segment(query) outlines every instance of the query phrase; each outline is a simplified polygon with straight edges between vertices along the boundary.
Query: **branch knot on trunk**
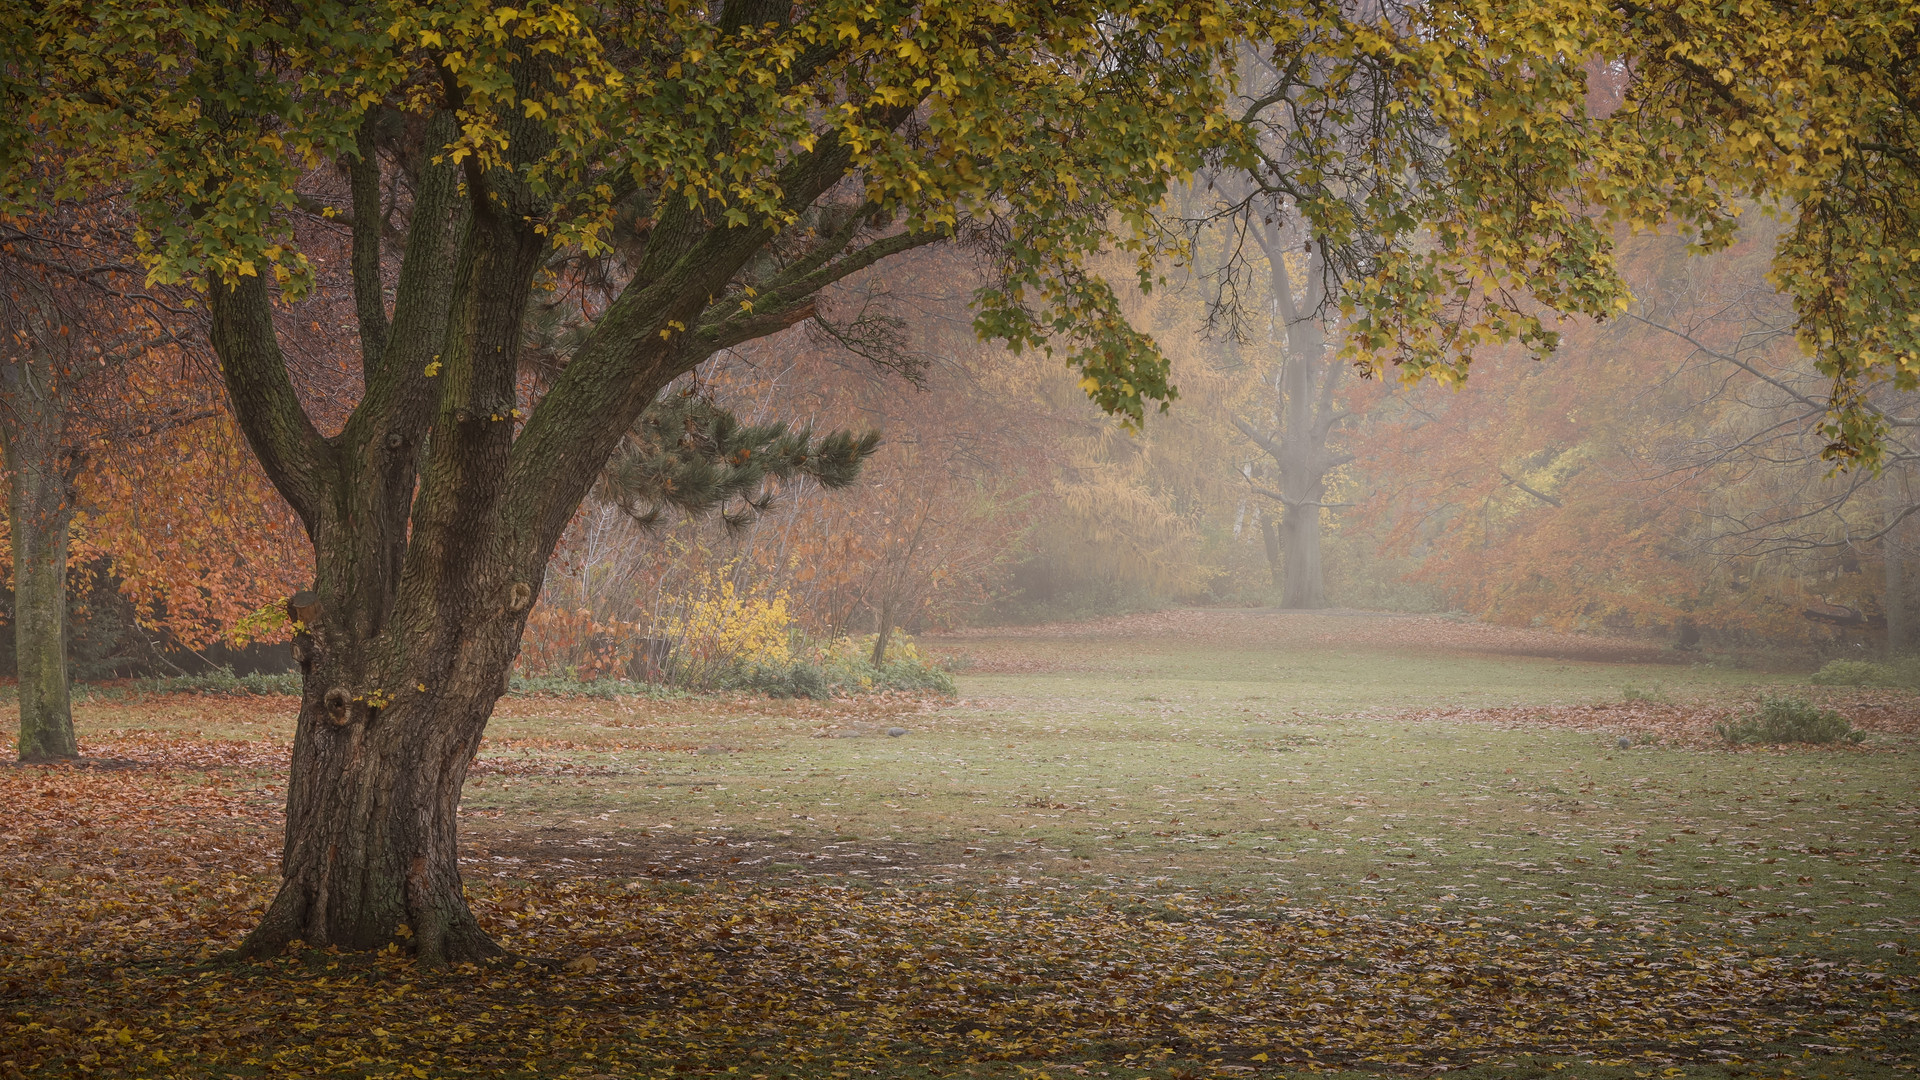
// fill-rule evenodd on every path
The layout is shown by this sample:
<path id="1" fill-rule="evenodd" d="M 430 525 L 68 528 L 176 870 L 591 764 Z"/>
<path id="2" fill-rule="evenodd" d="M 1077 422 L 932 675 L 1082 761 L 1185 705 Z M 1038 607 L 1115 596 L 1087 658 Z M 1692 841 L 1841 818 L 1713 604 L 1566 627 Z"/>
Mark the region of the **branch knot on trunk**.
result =
<path id="1" fill-rule="evenodd" d="M 323 697 L 323 703 L 330 721 L 336 726 L 343 726 L 351 721 L 351 713 L 352 697 L 348 691 L 338 686 L 328 690 Z"/>

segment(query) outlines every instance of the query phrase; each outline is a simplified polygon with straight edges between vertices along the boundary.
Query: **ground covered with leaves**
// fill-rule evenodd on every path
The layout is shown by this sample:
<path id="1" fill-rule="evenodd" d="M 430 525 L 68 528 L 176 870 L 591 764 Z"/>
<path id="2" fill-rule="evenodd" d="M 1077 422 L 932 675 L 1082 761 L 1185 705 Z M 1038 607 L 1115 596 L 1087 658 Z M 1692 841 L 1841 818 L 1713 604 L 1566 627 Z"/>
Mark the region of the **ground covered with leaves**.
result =
<path id="1" fill-rule="evenodd" d="M 1898 1076 L 1920 1059 L 1920 902 L 1913 761 L 1920 703 L 1896 691 L 1817 691 L 1871 735 L 1849 748 L 1728 749 L 1709 738 L 1713 725 L 1795 679 L 1666 666 L 1656 693 L 1648 669 L 1546 656 L 1455 657 L 1457 679 L 1487 682 L 1485 705 L 1462 704 L 1452 684 L 1351 686 L 1341 673 L 1378 664 L 1286 643 L 1233 657 L 1141 632 L 1126 676 L 1012 670 L 963 676 L 960 701 L 895 696 L 831 703 L 705 698 L 611 702 L 510 699 L 470 780 L 464 824 L 469 894 L 482 920 L 522 961 L 432 973 L 412 966 L 401 942 L 381 957 L 302 951 L 247 965 L 223 960 L 272 895 L 290 703 L 272 698 L 101 697 L 82 709 L 85 767 L 0 768 L 0 1077 L 736 1076 L 1223 1077 L 1291 1075 Z"/>

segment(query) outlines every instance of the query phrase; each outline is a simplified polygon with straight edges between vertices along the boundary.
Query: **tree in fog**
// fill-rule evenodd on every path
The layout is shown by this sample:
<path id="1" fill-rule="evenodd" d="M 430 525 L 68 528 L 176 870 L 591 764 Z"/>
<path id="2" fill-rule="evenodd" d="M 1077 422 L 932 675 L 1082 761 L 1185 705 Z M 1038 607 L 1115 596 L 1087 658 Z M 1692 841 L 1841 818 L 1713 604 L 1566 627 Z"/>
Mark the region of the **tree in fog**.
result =
<path id="1" fill-rule="evenodd" d="M 1145 237 L 1149 209 L 1207 145 L 1224 138 L 1216 80 L 1235 28 L 1207 10 L 1153 4 L 1030 8 L 745 4 L 476 9 L 459 2 L 384 7 L 377 27 L 353 4 L 205 11 L 187 3 L 49 11 L 0 24 L 43 47 L 11 52 L 40 65 L 3 86 L 72 150 L 71 174 L 123 177 L 144 213 L 154 276 L 204 285 L 229 400 L 266 472 L 304 522 L 318 561 L 313 589 L 290 601 L 304 686 L 293 753 L 281 889 L 244 948 L 270 954 L 291 940 L 369 950 L 394 942 L 403 924 L 424 963 L 497 955 L 461 893 L 455 834 L 461 782 L 512 663 L 550 555 L 602 468 L 662 390 L 716 352 L 811 318 L 821 290 L 896 254 L 950 238 L 975 242 L 994 270 L 976 299 L 980 331 L 1028 348 L 1063 347 L 1097 405 L 1135 419 L 1173 393 L 1153 344 L 1126 324 L 1106 283 L 1086 265 L 1116 234 Z M 347 224 L 361 390 L 342 428 L 324 433 L 300 396 L 286 362 L 299 334 L 275 316 L 313 286 L 314 264 L 288 228 L 296 211 Z M 612 279 L 582 339 L 538 394 L 524 393 L 522 351 L 529 295 L 612 249 Z M 344 175 L 345 191 L 313 196 L 321 164 Z M 28 132 L 13 127 L 4 164 L 16 163 Z"/>
<path id="2" fill-rule="evenodd" d="M 1291 609 L 1317 609 L 1327 606 L 1321 543 L 1329 473 L 1353 459 L 1353 454 L 1329 448 L 1334 430 L 1347 415 L 1334 398 L 1347 367 L 1327 333 L 1326 275 L 1323 257 L 1316 252 L 1303 260 L 1303 294 L 1296 296 L 1294 274 L 1288 267 L 1292 255 L 1273 222 L 1262 222 L 1251 233 L 1266 257 L 1274 315 L 1269 340 L 1280 346 L 1280 361 L 1272 382 L 1271 410 L 1261 425 L 1233 415 L 1232 424 L 1267 456 L 1274 482 L 1265 484 L 1263 474 L 1248 469 L 1249 489 L 1278 507 L 1278 512 L 1261 515 L 1263 538 L 1274 584 L 1282 588 L 1280 607 Z"/>

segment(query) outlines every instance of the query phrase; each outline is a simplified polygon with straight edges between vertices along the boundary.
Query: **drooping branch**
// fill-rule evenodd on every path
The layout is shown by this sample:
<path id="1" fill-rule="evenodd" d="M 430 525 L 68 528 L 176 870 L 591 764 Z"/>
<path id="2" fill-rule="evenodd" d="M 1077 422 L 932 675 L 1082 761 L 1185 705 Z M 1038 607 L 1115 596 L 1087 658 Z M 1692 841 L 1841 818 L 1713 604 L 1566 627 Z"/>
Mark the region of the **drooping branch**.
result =
<path id="1" fill-rule="evenodd" d="M 773 505 L 768 482 L 805 476 L 830 489 L 848 486 L 858 477 L 862 464 L 879 446 L 879 434 L 842 431 L 816 438 L 810 429 L 792 430 L 785 423 L 742 425 L 730 411 L 690 391 L 652 403 L 601 476 L 600 495 L 646 528 L 654 526 L 668 507 L 693 517 L 719 509 L 728 529 L 743 528 Z M 738 508 L 728 513 L 723 508 L 738 499 Z"/>
<path id="2" fill-rule="evenodd" d="M 872 242 L 838 260 L 817 267 L 802 275 L 784 274 L 776 278 L 772 288 L 753 300 L 751 310 L 736 308 L 730 312 L 720 312 L 714 322 L 703 322 L 698 334 L 715 351 L 791 326 L 814 314 L 814 299 L 821 290 L 890 257 L 946 239 L 950 234 L 944 231 L 929 230 L 903 232 Z"/>

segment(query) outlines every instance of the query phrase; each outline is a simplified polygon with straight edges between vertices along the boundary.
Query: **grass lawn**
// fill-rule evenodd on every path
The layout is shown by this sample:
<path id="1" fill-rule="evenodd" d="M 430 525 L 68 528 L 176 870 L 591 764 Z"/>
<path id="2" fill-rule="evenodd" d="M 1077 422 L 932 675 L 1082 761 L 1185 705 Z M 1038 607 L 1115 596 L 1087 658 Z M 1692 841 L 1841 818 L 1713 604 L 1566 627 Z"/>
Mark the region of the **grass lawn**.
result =
<path id="1" fill-rule="evenodd" d="M 1920 918 L 1915 770 L 1920 700 L 1906 692 L 1805 687 L 1803 675 L 1735 670 L 1652 648 L 1416 617 L 1179 612 L 927 642 L 961 665 L 957 701 L 892 696 L 828 703 L 739 698 L 503 701 L 462 804 L 468 886 L 483 920 L 517 953 L 575 961 L 571 973 L 528 966 L 428 974 L 396 954 L 372 959 L 313 953 L 238 968 L 214 962 L 270 896 L 291 702 L 266 698 L 91 698 L 78 713 L 84 750 L 128 768 L 0 770 L 0 888 L 0 1075 L 643 1075 L 1274 1076 L 1303 1072 L 1515 1076 L 1893 1076 L 1913 1071 Z M 1770 691 L 1830 703 L 1871 735 L 1860 747 L 1727 750 L 1711 729 Z"/>

